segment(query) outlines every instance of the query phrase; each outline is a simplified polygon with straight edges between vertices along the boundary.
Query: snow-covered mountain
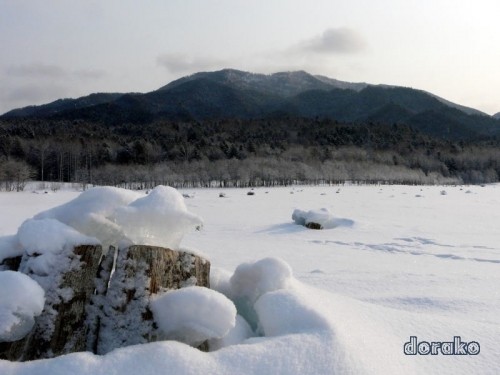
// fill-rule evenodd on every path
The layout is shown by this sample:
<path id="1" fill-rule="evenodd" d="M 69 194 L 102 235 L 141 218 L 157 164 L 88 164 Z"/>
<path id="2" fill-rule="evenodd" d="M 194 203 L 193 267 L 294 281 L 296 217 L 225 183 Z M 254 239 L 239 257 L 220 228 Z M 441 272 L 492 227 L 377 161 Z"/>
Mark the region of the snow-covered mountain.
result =
<path id="1" fill-rule="evenodd" d="M 13 110 L 0 117 L 4 119 L 24 117 L 72 120 L 80 119 L 96 122 L 115 123 L 147 123 L 159 118 L 174 120 L 200 121 L 210 119 L 257 119 L 273 117 L 327 118 L 349 123 L 365 123 L 406 124 L 429 134 L 454 139 L 463 139 L 500 135 L 500 126 L 497 120 L 480 111 L 459 105 L 422 90 L 388 85 L 377 85 L 346 82 L 301 71 L 258 74 L 232 69 L 226 69 L 218 71 L 198 73 L 178 79 L 150 93 L 104 94 L 94 94 L 76 99 L 66 99 L 40 106 L 34 106 Z"/>

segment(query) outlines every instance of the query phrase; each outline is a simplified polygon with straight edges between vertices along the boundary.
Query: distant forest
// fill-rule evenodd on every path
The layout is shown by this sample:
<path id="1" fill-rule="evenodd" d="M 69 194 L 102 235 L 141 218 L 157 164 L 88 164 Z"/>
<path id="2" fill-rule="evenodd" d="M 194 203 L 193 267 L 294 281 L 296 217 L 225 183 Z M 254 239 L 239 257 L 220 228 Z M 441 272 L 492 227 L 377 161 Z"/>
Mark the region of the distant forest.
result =
<path id="1" fill-rule="evenodd" d="M 406 125 L 371 123 L 360 124 L 346 123 L 330 120 L 285 117 L 249 120 L 177 121 L 159 119 L 146 123 L 125 123 L 109 125 L 98 121 L 35 119 L 19 118 L 0 120 L 0 188 L 4 190 L 22 190 L 27 180 L 70 182 L 86 184 L 119 186 L 133 188 L 148 188 L 161 184 L 179 187 L 235 187 L 272 186 L 296 184 L 335 184 L 350 181 L 365 183 L 430 184 L 478 184 L 500 181 L 500 141 L 496 139 L 467 141 L 448 140 L 424 134 Z"/>

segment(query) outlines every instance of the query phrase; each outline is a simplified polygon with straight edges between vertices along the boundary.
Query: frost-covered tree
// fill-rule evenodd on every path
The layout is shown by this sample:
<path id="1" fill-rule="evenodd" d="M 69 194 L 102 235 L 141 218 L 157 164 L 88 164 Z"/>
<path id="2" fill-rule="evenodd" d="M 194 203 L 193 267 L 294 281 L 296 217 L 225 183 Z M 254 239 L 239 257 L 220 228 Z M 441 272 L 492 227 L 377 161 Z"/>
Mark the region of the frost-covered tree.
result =
<path id="1" fill-rule="evenodd" d="M 7 191 L 21 191 L 25 189 L 26 183 L 34 176 L 34 172 L 31 166 L 24 162 L 20 161 L 10 160 L 0 162 L 0 189 Z"/>

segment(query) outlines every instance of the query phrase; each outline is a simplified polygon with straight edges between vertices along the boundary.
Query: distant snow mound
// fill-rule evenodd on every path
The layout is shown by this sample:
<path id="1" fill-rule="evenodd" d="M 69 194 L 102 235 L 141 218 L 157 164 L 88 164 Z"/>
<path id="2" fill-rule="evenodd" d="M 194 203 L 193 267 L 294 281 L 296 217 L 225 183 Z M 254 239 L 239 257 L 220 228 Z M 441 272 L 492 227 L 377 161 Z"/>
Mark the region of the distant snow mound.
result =
<path id="1" fill-rule="evenodd" d="M 338 223 L 328 209 L 324 208 L 320 208 L 319 210 L 314 210 L 304 211 L 297 209 L 293 211 L 292 218 L 293 221 L 298 224 L 315 229 L 331 229 L 337 227 Z M 318 224 L 319 228 L 316 226 Z"/>
<path id="2" fill-rule="evenodd" d="M 18 272 L 10 271 L 2 271 L 0 275 L 0 342 L 9 342 L 19 340 L 29 333 L 35 324 L 34 317 L 40 315 L 43 309 L 45 301 L 45 295 L 44 291 L 39 284 L 28 276 Z"/>

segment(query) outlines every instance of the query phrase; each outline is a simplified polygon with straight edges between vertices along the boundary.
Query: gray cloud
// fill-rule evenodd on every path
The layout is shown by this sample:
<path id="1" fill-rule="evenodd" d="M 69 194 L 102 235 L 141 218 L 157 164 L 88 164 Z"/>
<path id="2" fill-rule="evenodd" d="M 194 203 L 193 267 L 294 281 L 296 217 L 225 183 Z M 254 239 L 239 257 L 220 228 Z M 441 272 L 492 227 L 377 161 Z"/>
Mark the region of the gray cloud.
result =
<path id="1" fill-rule="evenodd" d="M 11 76 L 21 77 L 40 78 L 60 78 L 66 76 L 67 72 L 61 67 L 54 65 L 45 64 L 41 63 L 31 63 L 33 64 L 26 65 L 10 66 L 6 68 L 6 73 Z"/>
<path id="2" fill-rule="evenodd" d="M 107 73 L 103 70 L 99 69 L 82 69 L 69 71 L 59 66 L 41 63 L 31 63 L 33 64 L 9 66 L 4 70 L 7 76 L 19 78 L 40 79 L 65 79 L 69 78 L 84 79 L 96 79 L 104 77 Z"/>
<path id="3" fill-rule="evenodd" d="M 1 70 L 0 79 L 2 82 L 2 89 L 0 92 L 0 114 L 11 109 L 31 105 L 37 105 L 46 103 L 73 95 L 79 95 L 83 87 L 89 87 L 89 82 L 103 79 L 108 75 L 106 71 L 99 69 L 77 69 L 71 70 L 55 65 L 36 62 L 31 64 L 19 65 L 10 65 Z"/>
<path id="4" fill-rule="evenodd" d="M 78 78 L 89 79 L 99 79 L 104 77 L 107 75 L 105 71 L 100 69 L 84 69 L 80 70 L 77 70 L 71 73 L 76 77 Z"/>
<path id="5" fill-rule="evenodd" d="M 64 97 L 68 91 L 64 87 L 56 85 L 23 85 L 25 86 L 16 87 L 10 90 L 5 93 L 5 100 L 15 103 L 21 101 L 26 101 L 36 103 L 44 102 L 45 101 L 50 100 L 55 97 Z"/>
<path id="6" fill-rule="evenodd" d="M 27 84 L 17 85 L 13 87 L 4 87 L 2 91 L 0 91 L 0 114 L 15 108 L 18 108 L 30 105 L 38 105 L 50 102 L 60 98 L 67 97 L 69 93 L 68 88 L 57 84 L 49 84 Z"/>
<path id="7" fill-rule="evenodd" d="M 360 52 L 367 48 L 367 44 L 363 37 L 355 30 L 348 28 L 329 28 L 320 35 L 298 44 L 294 49 L 298 52 L 310 52 L 322 54 L 350 54 Z"/>
<path id="8" fill-rule="evenodd" d="M 183 54 L 162 54 L 157 59 L 157 63 L 165 68 L 172 73 L 183 73 L 194 72 L 224 68 L 228 67 L 232 64 L 230 62 L 219 59 L 206 58 L 194 57 Z"/>

